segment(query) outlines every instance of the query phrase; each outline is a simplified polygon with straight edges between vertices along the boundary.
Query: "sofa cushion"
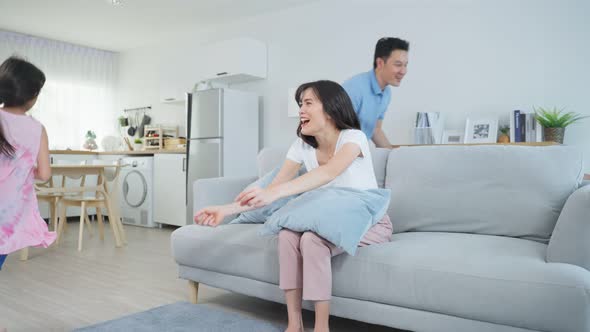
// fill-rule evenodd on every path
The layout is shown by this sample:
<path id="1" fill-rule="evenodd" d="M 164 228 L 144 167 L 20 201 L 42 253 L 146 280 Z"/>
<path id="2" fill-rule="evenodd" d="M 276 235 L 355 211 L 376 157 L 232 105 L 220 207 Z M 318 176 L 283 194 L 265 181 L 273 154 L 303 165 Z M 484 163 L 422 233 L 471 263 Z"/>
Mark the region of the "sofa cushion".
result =
<path id="1" fill-rule="evenodd" d="M 506 237 L 452 233 L 411 232 L 411 233 L 395 234 L 391 242 L 360 248 L 355 257 L 344 254 L 333 258 L 333 295 L 386 304 L 535 330 L 572 332 L 590 330 L 590 278 L 587 271 L 579 267 L 567 264 L 545 262 L 546 245 L 537 242 Z M 277 237 L 259 237 L 257 233 L 261 225 L 241 224 L 211 228 L 192 225 L 177 229 L 172 236 L 173 255 L 179 264 L 274 284 L 278 284 L 279 269 L 277 250 Z"/>
<path id="2" fill-rule="evenodd" d="M 226 224 L 214 228 L 197 225 L 184 226 L 174 231 L 171 237 L 173 255 L 178 264 L 195 267 L 217 272 L 278 284 L 279 267 L 277 250 L 278 242 L 278 237 L 263 237 L 258 234 L 262 224 Z"/>
<path id="3" fill-rule="evenodd" d="M 288 148 L 270 147 L 272 148 L 265 148 L 261 150 L 257 158 L 258 166 L 258 170 L 259 178 L 276 168 L 281 166 L 285 159 Z M 390 150 L 388 149 L 376 148 L 371 144 L 371 152 L 376 179 L 379 188 L 383 188 L 385 184 L 386 166 Z"/>
<path id="4" fill-rule="evenodd" d="M 533 241 L 496 236 L 453 233 L 412 232 L 393 235 L 392 242 L 360 248 L 356 256 L 336 256 L 333 261 L 333 295 L 371 301 L 477 320 L 543 331 L 586 331 L 590 329 L 590 274 L 585 270 L 574 265 L 545 262 L 546 245 Z"/>
<path id="5" fill-rule="evenodd" d="M 257 157 L 258 172 L 258 176 L 261 177 L 270 172 L 277 167 L 281 167 L 286 158 L 286 154 L 289 148 L 275 147 L 267 147 L 262 149 L 259 153 Z"/>
<path id="6" fill-rule="evenodd" d="M 547 242 L 567 198 L 581 184 L 583 161 L 579 150 L 565 146 L 531 147 L 521 146 L 424 146 L 420 147 L 404 147 L 392 150 L 388 159 L 386 187 L 392 189 L 392 199 L 388 213 L 394 226 L 394 232 L 423 231 L 459 232 L 519 237 Z"/>

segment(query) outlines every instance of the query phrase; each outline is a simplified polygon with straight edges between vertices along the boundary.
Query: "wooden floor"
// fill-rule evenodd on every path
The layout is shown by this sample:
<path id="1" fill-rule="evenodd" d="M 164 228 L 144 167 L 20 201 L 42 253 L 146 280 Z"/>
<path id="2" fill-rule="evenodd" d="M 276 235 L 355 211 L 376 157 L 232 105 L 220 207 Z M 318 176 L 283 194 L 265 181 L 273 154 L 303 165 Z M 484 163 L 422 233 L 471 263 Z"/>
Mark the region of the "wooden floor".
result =
<path id="1" fill-rule="evenodd" d="M 154 229 L 126 226 L 129 245 L 122 248 L 115 248 L 112 233 L 106 233 L 105 241 L 101 242 L 96 231 L 91 238 L 87 232 L 83 252 L 77 252 L 78 222 L 70 222 L 63 242 L 47 249 L 31 249 L 29 260 L 24 262 L 19 261 L 18 252 L 9 256 L 0 274 L 0 329 L 5 326 L 9 332 L 48 331 L 66 331 L 145 310 L 158 306 L 188 300 L 188 282 L 177 278 L 177 268 L 171 255 L 170 235 L 174 228 Z M 199 302 L 216 306 L 273 322 L 286 323 L 286 309 L 283 305 L 201 285 L 199 292 Z M 331 320 L 332 331 L 375 331 L 392 332 L 396 330 L 344 319 L 336 318 Z M 304 315 L 306 327 L 313 327 L 313 313 L 305 311 Z"/>

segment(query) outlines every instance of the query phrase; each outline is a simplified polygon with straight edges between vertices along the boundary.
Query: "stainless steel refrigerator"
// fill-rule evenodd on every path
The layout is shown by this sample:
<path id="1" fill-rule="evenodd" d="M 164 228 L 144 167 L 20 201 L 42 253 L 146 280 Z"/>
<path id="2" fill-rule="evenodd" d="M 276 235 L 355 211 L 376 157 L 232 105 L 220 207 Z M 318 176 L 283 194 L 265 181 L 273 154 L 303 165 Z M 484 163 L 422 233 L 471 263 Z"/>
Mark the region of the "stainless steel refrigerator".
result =
<path id="1" fill-rule="evenodd" d="M 257 172 L 256 159 L 259 148 L 259 111 L 258 96 L 248 92 L 218 88 L 200 91 L 187 95 L 186 109 L 187 115 L 187 173 L 186 190 L 187 224 L 191 224 L 193 219 L 193 185 L 196 180 L 206 178 L 246 176 L 255 176 Z"/>

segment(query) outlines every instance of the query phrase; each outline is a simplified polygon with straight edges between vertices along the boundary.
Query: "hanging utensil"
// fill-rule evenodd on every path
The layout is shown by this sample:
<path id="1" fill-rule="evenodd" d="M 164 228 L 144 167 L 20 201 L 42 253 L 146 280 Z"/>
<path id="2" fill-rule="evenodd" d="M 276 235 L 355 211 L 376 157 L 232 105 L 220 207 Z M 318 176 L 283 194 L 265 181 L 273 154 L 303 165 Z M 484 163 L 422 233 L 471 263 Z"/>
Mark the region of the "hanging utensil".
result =
<path id="1" fill-rule="evenodd" d="M 141 115 L 138 124 L 137 133 L 139 138 L 142 138 L 144 135 L 144 130 L 143 119 L 144 115 Z"/>
<path id="2" fill-rule="evenodd" d="M 139 127 L 139 137 L 144 137 L 145 132 L 144 131 L 144 126 L 150 124 L 151 120 L 151 119 L 147 114 L 146 116 L 145 111 L 142 117 L 141 122 L 141 123 Z"/>
<path id="3" fill-rule="evenodd" d="M 132 116 L 129 116 L 130 127 L 128 128 L 127 132 L 129 136 L 134 136 L 136 132 L 136 128 L 133 124 L 133 120 L 134 120 Z"/>

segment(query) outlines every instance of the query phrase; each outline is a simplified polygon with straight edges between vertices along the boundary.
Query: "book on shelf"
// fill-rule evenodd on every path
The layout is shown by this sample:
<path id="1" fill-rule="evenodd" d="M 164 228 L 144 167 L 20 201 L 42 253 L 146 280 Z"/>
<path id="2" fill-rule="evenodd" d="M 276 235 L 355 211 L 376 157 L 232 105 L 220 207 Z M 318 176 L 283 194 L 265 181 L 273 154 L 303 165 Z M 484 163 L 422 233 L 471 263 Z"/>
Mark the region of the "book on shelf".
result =
<path id="1" fill-rule="evenodd" d="M 415 123 L 414 136 L 414 144 L 442 144 L 442 137 L 444 126 L 444 118 L 440 112 L 417 112 Z"/>
<path id="2" fill-rule="evenodd" d="M 513 110 L 510 115 L 510 136 L 511 142 L 543 142 L 543 128 L 539 122 L 535 118 L 534 113 L 521 111 L 522 110 Z"/>

